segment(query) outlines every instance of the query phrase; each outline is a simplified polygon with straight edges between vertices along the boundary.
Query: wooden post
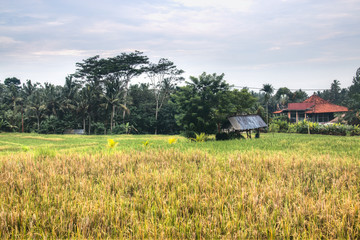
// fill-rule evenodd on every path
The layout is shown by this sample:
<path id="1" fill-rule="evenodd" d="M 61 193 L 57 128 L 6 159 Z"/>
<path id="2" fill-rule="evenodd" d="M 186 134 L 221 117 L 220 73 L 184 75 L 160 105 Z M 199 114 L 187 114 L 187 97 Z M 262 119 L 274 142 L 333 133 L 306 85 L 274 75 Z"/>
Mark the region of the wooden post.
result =
<path id="1" fill-rule="evenodd" d="M 24 124 L 23 111 L 23 105 L 21 105 L 21 119 L 22 129 L 22 133 L 24 133 Z"/>
<path id="2" fill-rule="evenodd" d="M 246 137 L 251 139 L 251 130 L 246 130 L 247 135 L 248 136 Z"/>
<path id="3" fill-rule="evenodd" d="M 298 123 L 298 111 L 296 111 L 296 123 Z"/>

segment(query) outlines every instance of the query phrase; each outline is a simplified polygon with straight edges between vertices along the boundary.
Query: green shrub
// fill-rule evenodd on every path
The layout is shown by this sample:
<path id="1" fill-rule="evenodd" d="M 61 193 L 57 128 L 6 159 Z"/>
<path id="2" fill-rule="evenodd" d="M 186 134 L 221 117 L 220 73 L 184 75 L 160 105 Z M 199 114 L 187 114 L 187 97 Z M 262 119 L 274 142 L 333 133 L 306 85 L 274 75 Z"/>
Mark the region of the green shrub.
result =
<path id="1" fill-rule="evenodd" d="M 215 137 L 216 141 L 227 140 L 231 139 L 229 138 L 229 134 L 225 132 L 219 132 L 221 133 L 217 133 Z"/>
<path id="2" fill-rule="evenodd" d="M 276 123 L 271 123 L 269 127 L 269 132 L 279 132 L 280 130 L 280 126 Z"/>
<path id="3" fill-rule="evenodd" d="M 204 142 L 208 140 L 208 136 L 204 133 L 200 133 L 200 134 L 195 133 L 195 138 L 191 138 L 192 141 L 199 142 Z"/>
<path id="4" fill-rule="evenodd" d="M 194 138 L 196 137 L 196 133 L 194 131 L 188 130 L 186 130 L 182 132 L 181 133 L 180 135 L 185 137 L 187 138 L 191 138 L 189 139 Z"/>
<path id="5" fill-rule="evenodd" d="M 359 125 L 355 125 L 357 126 L 354 126 L 350 133 L 351 136 L 359 136 L 360 134 L 360 126 Z"/>
<path id="6" fill-rule="evenodd" d="M 217 141 L 226 140 L 240 139 L 244 139 L 244 137 L 241 133 L 237 132 L 231 132 L 227 133 L 225 132 L 220 132 L 222 133 L 217 133 L 215 137 L 215 138 Z"/>
<path id="7" fill-rule="evenodd" d="M 125 124 L 121 124 L 119 125 L 115 125 L 117 126 L 113 127 L 112 132 L 112 134 L 125 134 L 126 132 Z"/>
<path id="8" fill-rule="evenodd" d="M 360 127 L 358 126 L 346 125 L 338 123 L 336 124 L 332 124 L 322 125 L 318 123 L 310 122 L 309 122 L 305 120 L 297 123 L 288 124 L 288 127 L 287 132 L 290 133 L 299 133 L 306 134 L 310 129 L 310 133 L 313 134 L 334 135 L 339 136 L 347 136 L 345 135 L 353 136 L 360 135 Z M 275 129 L 274 131 L 276 131 L 276 125 L 272 126 L 274 123 L 269 127 Z"/>
<path id="9" fill-rule="evenodd" d="M 105 131 L 106 129 L 104 124 L 100 122 L 95 122 L 97 123 L 93 123 L 91 127 L 92 127 L 92 132 L 93 130 L 94 134 L 99 135 L 105 134 Z"/>
<path id="10" fill-rule="evenodd" d="M 39 133 L 44 134 L 62 134 L 65 130 L 67 128 L 65 122 L 61 120 L 57 117 L 53 115 L 51 115 L 51 116 L 44 120 L 40 125 Z"/>
<path id="11" fill-rule="evenodd" d="M 276 128 L 272 130 L 276 130 L 276 132 L 287 132 L 289 123 L 287 121 L 279 120 L 275 120 L 277 119 L 273 120 L 270 124 L 269 131 L 272 132 L 270 129 L 272 127 L 270 126 L 274 124 L 278 125 L 278 127 L 274 126 L 273 125 L 273 129 L 274 127 Z"/>
<path id="12" fill-rule="evenodd" d="M 241 133 L 237 132 L 230 132 L 229 134 L 229 138 L 232 139 L 245 139 L 245 138 Z"/>
<path id="13" fill-rule="evenodd" d="M 288 128 L 287 132 L 290 133 L 297 133 L 297 131 L 296 124 L 292 123 L 291 122 L 288 126 Z"/>

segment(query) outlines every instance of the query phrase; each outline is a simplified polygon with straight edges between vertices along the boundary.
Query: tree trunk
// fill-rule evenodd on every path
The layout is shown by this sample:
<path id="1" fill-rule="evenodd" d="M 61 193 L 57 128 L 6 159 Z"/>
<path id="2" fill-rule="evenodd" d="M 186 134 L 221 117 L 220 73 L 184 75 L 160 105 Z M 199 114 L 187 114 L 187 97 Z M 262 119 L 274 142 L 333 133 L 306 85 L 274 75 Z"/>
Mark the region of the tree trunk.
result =
<path id="1" fill-rule="evenodd" d="M 40 118 L 37 114 L 36 118 L 37 116 L 37 129 L 39 133 L 40 125 Z"/>
<path id="2" fill-rule="evenodd" d="M 110 133 L 112 134 L 113 125 L 113 121 L 115 112 L 115 105 L 113 105 L 112 108 L 112 110 L 110 122 Z"/>
<path id="3" fill-rule="evenodd" d="M 21 105 L 21 113 L 22 127 L 22 133 L 24 133 L 24 124 L 23 111 L 23 105 Z"/>
<path id="4" fill-rule="evenodd" d="M 87 118 L 83 117 L 83 128 L 85 134 L 86 128 L 86 119 Z"/>
<path id="5" fill-rule="evenodd" d="M 159 110 L 158 101 L 156 103 L 155 120 L 155 133 L 153 134 L 157 135 L 157 126 L 158 114 Z"/>
<path id="6" fill-rule="evenodd" d="M 89 122 L 88 135 L 91 135 L 91 118 L 89 115 Z"/>
<path id="7" fill-rule="evenodd" d="M 124 94 L 124 103 L 125 109 L 127 106 L 126 100 L 127 98 L 127 89 Z M 123 123 L 125 123 L 125 119 L 126 111 L 124 108 L 123 113 Z"/>
<path id="8" fill-rule="evenodd" d="M 130 80 L 128 77 L 125 84 L 124 102 L 124 104 L 125 108 L 127 107 L 127 99 L 128 89 L 128 85 L 130 81 Z M 123 112 L 123 122 L 125 125 L 125 121 L 126 109 L 124 109 Z"/>

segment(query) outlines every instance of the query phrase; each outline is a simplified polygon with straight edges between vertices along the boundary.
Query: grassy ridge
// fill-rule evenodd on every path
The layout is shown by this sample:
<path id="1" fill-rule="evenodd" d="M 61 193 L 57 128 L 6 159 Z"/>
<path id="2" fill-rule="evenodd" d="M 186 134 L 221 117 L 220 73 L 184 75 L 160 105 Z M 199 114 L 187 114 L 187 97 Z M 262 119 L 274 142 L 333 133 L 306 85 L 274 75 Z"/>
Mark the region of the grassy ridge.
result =
<path id="1" fill-rule="evenodd" d="M 258 150 L 274 152 L 293 153 L 304 155 L 324 155 L 329 154 L 339 156 L 360 156 L 360 145 L 359 141 L 360 137 L 352 137 L 334 136 L 291 134 L 262 134 L 260 139 L 226 141 L 210 141 L 205 143 L 197 144 L 179 136 L 175 136 L 178 140 L 176 145 L 168 145 L 168 139 L 172 137 L 161 135 L 157 136 L 151 135 L 119 135 L 107 136 L 101 135 L 97 136 L 61 135 L 16 134 L 0 133 L 0 155 L 6 155 L 27 152 L 33 153 L 40 149 L 50 149 L 60 154 L 76 153 L 85 154 L 103 152 L 107 152 L 106 143 L 109 138 L 113 139 L 119 143 L 114 151 L 142 151 L 146 149 L 160 150 L 177 149 L 180 151 L 187 151 L 200 150 L 217 155 L 241 152 L 250 152 L 254 150 Z M 144 148 L 143 142 L 149 140 L 150 144 L 148 148 Z"/>
<path id="2" fill-rule="evenodd" d="M 360 164 L 359 160 L 360 138 L 277 134 L 268 134 L 259 139 L 219 142 L 191 143 L 179 137 L 178 143 L 171 145 L 167 143 L 168 136 L 111 136 L 120 143 L 113 152 L 105 148 L 107 136 L 52 136 L 0 134 L 0 140 L 6 147 L 14 145 L 13 150 L 1 150 L 0 165 L 0 237 L 34 238 L 38 237 L 65 238 L 69 237 L 90 238 L 104 237 L 119 238 L 317 238 L 348 238 L 355 239 L 360 237 Z M 152 144 L 147 148 L 141 144 L 148 139 Z"/>

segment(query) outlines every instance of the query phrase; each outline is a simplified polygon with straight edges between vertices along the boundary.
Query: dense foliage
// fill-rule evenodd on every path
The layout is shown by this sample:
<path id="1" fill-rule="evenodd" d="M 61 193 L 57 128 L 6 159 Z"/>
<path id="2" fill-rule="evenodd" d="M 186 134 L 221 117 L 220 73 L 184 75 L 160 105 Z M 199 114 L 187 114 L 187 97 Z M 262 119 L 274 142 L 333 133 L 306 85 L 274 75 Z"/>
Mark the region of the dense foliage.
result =
<path id="1" fill-rule="evenodd" d="M 256 100 L 245 88 L 241 91 L 235 90 L 230 90 L 230 86 L 224 81 L 224 74 L 220 75 L 204 73 L 197 78 L 192 76 L 185 87 L 179 88 L 173 96 L 173 100 L 178 108 L 177 120 L 179 125 L 183 127 L 185 131 L 202 132 L 209 134 L 219 132 L 222 124 L 228 116 L 236 114 L 251 112 Z"/>
<path id="2" fill-rule="evenodd" d="M 277 120 L 273 120 L 270 124 L 269 128 L 270 132 L 280 132 L 295 133 L 312 134 L 335 135 L 345 136 L 347 135 L 351 136 L 360 135 L 360 125 L 350 125 L 338 123 L 336 124 L 330 124 L 324 125 L 314 122 L 309 122 L 305 120 L 297 123 L 288 123 L 287 121 Z"/>
<path id="3" fill-rule="evenodd" d="M 23 85 L 18 78 L 6 78 L 4 84 L 0 84 L 0 131 L 36 132 L 41 133 L 62 133 L 67 129 L 83 129 L 89 134 L 122 133 L 152 133 L 157 132 L 171 134 L 179 131 L 179 127 L 175 121 L 175 107 L 168 101 L 171 93 L 175 90 L 176 84 L 182 80 L 181 75 L 184 71 L 178 69 L 171 61 L 162 58 L 157 64 L 149 63 L 148 58 L 140 52 L 136 51 L 132 53 L 124 53 L 115 57 L 103 59 L 98 56 L 92 57 L 76 64 L 77 68 L 75 73 L 70 75 L 66 78 L 64 86 L 56 86 L 50 83 L 40 84 L 27 80 Z M 130 84 L 132 80 L 142 74 L 148 74 L 152 82 L 138 85 Z"/>
<path id="4" fill-rule="evenodd" d="M 251 92 L 245 88 L 240 90 L 234 89 L 226 82 L 224 74 L 202 74 L 198 77 L 193 76 L 184 84 L 182 75 L 184 71 L 177 68 L 174 63 L 166 59 L 161 59 L 156 63 L 150 63 L 147 57 L 141 52 L 137 51 L 130 53 L 123 53 L 117 56 L 105 59 L 95 56 L 76 64 L 77 70 L 65 78 L 64 86 L 59 86 L 49 83 L 39 84 L 27 79 L 24 83 L 14 77 L 5 79 L 0 85 L 0 131 L 17 132 L 62 133 L 67 129 L 83 129 L 87 134 L 126 133 L 138 133 L 145 134 L 149 133 L 172 134 L 183 132 L 187 135 L 192 136 L 196 133 L 212 134 L 220 131 L 226 122 L 227 117 L 236 114 L 259 114 L 267 123 L 271 121 L 273 111 L 284 107 L 291 102 L 301 102 L 309 96 L 303 91 L 299 90 L 293 92 L 286 87 L 280 88 L 274 94 L 274 88 L 269 84 L 265 84 L 259 93 Z M 343 119 L 352 125 L 360 124 L 360 74 L 358 70 L 352 84 L 349 88 L 340 89 L 340 81 L 334 80 L 330 89 L 316 93 L 321 97 L 333 103 L 347 106 L 351 110 Z M 142 76 L 149 80 L 149 83 L 134 84 L 133 80 Z"/>

